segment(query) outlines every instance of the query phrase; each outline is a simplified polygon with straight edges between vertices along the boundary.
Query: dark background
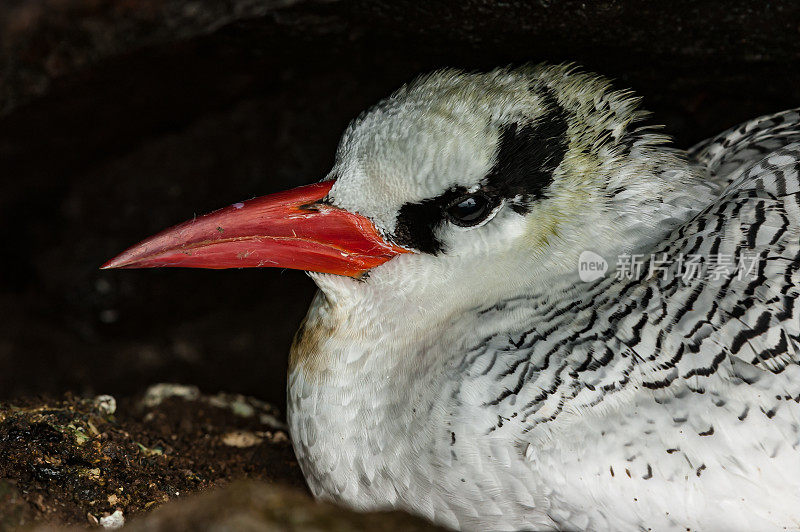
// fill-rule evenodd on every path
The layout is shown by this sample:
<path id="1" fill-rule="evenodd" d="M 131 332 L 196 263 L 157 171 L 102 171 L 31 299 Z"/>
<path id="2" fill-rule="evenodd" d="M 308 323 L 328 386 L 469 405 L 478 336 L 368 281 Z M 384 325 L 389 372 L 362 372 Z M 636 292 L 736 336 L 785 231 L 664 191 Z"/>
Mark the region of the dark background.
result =
<path id="1" fill-rule="evenodd" d="M 443 65 L 477 69 L 527 61 L 572 61 L 616 79 L 618 86 L 634 88 L 682 148 L 747 118 L 800 105 L 800 9 L 796 0 L 767 2 L 513 1 L 356 2 L 287 0 L 3 0 L 0 9 L 0 400 L 33 394 L 90 393 L 134 394 L 155 381 L 194 383 L 207 390 L 249 393 L 283 406 L 287 349 L 314 291 L 313 283 L 301 272 L 273 270 L 191 270 L 99 271 L 97 266 L 126 247 L 163 228 L 226 204 L 320 179 L 331 165 L 338 137 L 351 117 L 414 75 Z"/>

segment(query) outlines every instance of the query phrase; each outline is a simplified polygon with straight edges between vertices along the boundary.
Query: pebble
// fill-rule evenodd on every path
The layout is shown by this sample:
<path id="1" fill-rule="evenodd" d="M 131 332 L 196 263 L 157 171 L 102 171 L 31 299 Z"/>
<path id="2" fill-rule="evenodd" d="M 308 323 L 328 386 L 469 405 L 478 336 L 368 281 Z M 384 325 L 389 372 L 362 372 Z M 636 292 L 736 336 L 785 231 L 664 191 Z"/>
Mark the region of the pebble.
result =
<path id="1" fill-rule="evenodd" d="M 142 401 L 145 407 L 149 408 L 153 408 L 157 406 L 166 399 L 172 397 L 177 397 L 190 401 L 197 400 L 200 396 L 199 388 L 195 386 L 180 385 L 180 384 L 161 383 L 149 387 L 146 392 Z"/>
<path id="2" fill-rule="evenodd" d="M 100 525 L 104 528 L 113 530 L 121 528 L 125 523 L 125 519 L 122 511 L 118 509 L 115 512 L 108 516 L 102 517 L 99 519 Z"/>
<path id="3" fill-rule="evenodd" d="M 110 395 L 99 395 L 94 398 L 94 405 L 96 409 L 102 414 L 106 416 L 112 416 L 116 411 L 117 405 L 114 397 Z"/>

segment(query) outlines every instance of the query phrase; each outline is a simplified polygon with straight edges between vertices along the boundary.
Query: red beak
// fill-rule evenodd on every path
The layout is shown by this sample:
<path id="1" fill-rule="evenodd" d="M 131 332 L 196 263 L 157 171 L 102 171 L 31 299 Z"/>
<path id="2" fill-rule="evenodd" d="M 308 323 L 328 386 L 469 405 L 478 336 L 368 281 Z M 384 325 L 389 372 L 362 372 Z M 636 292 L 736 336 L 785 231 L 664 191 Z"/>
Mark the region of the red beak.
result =
<path id="1" fill-rule="evenodd" d="M 357 277 L 397 255 L 408 251 L 383 240 L 370 220 L 364 217 L 320 202 L 333 186 L 334 181 L 326 181 L 235 204 L 168 229 L 132 247 L 103 265 L 102 269 L 113 268 L 186 267 L 219 269 L 226 268 L 267 267 L 289 268 Z"/>

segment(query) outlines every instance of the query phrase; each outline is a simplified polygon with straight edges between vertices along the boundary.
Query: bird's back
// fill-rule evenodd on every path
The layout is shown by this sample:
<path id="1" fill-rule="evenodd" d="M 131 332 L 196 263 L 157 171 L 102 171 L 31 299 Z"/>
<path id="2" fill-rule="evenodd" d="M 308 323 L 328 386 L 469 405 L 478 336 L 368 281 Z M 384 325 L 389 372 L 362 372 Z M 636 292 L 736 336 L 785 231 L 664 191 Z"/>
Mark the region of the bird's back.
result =
<path id="1" fill-rule="evenodd" d="M 661 243 L 640 258 L 641 272 L 614 270 L 596 281 L 509 301 L 484 311 L 483 320 L 504 323 L 503 316 L 519 316 L 519 327 L 498 331 L 465 355 L 457 372 L 461 379 L 456 401 L 462 408 L 452 424 L 485 441 L 513 442 L 512 464 L 496 474 L 507 493 L 518 493 L 518 479 L 529 487 L 528 500 L 547 500 L 546 512 L 558 527 L 632 529 L 757 529 L 800 528 L 800 246 L 800 117 L 795 110 L 750 121 L 699 145 L 687 154 L 722 191 L 717 199 L 684 221 Z M 509 463 L 507 455 L 478 460 L 483 470 L 492 462 Z M 457 428 L 453 453 L 460 452 Z"/>

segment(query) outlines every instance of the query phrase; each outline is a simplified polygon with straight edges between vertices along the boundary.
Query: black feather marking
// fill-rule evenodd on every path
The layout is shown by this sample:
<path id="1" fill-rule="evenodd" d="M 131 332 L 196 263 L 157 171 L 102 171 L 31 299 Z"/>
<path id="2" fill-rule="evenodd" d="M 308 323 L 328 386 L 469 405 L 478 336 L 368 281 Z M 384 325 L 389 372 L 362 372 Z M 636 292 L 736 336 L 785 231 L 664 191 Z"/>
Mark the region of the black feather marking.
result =
<path id="1" fill-rule="evenodd" d="M 406 203 L 399 209 L 393 240 L 400 245 L 425 253 L 436 255 L 444 250 L 442 244 L 435 235 L 436 229 L 445 221 L 445 214 L 444 209 L 455 200 L 467 193 L 467 189 L 463 187 L 454 187 L 439 196 L 416 203 Z"/>
<path id="2" fill-rule="evenodd" d="M 535 121 L 527 124 L 514 122 L 501 128 L 495 164 L 481 183 L 481 191 L 498 205 L 501 200 L 507 200 L 513 210 L 519 214 L 528 213 L 531 202 L 545 196 L 547 188 L 552 181 L 554 172 L 564 158 L 568 146 L 567 131 L 568 126 L 567 113 L 558 103 L 552 92 L 546 91 L 541 95 L 548 112 Z M 399 209 L 393 240 L 402 246 L 435 255 L 445 251 L 442 243 L 436 236 L 436 231 L 446 220 L 445 209 L 457 199 L 467 194 L 467 188 L 456 185 L 438 196 L 413 203 L 406 203 Z"/>
<path id="3" fill-rule="evenodd" d="M 492 196 L 513 200 L 518 198 L 522 201 L 513 201 L 513 207 L 518 213 L 528 212 L 530 202 L 545 196 L 546 189 L 552 181 L 553 173 L 565 156 L 567 145 L 567 122 L 566 113 L 549 94 L 545 99 L 553 111 L 534 123 L 522 125 L 514 123 L 504 127 L 501 133 L 497 161 L 487 176 L 485 190 Z"/>

